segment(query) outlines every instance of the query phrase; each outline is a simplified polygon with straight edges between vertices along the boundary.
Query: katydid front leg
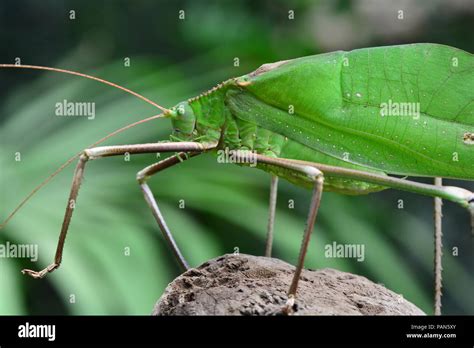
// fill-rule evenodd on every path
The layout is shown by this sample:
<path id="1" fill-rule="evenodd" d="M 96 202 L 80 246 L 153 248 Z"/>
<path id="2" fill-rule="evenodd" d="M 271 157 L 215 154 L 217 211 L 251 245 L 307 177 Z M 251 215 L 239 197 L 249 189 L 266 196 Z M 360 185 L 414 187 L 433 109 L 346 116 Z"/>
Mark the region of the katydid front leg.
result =
<path id="1" fill-rule="evenodd" d="M 84 150 L 79 160 L 75 170 L 61 230 L 55 256 L 54 262 L 47 267 L 40 271 L 36 271 L 28 269 L 22 270 L 22 273 L 27 274 L 35 278 L 41 278 L 58 268 L 61 264 L 64 245 L 66 237 L 72 217 L 77 198 L 84 174 L 85 166 L 88 161 L 104 157 L 117 156 L 127 154 L 138 154 L 164 152 L 175 152 L 182 151 L 196 153 L 203 152 L 216 146 L 217 144 L 204 145 L 196 142 L 165 142 L 161 143 L 138 144 L 130 145 L 105 146 L 92 148 Z"/>

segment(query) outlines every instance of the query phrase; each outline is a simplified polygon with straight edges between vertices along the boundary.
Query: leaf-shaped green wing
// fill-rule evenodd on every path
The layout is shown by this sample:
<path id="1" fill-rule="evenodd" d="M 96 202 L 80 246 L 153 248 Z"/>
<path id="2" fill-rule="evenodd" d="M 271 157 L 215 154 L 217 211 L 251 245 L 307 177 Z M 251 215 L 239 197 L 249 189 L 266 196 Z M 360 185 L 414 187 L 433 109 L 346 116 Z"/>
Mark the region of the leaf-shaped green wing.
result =
<path id="1" fill-rule="evenodd" d="M 472 54 L 446 46 L 434 44 L 413 44 L 355 50 L 350 52 L 337 52 L 292 60 L 282 64 L 270 65 L 238 80 L 247 82 L 242 87 L 262 102 L 284 111 L 294 110 L 293 114 L 288 112 L 285 127 L 275 124 L 280 133 L 310 148 L 344 161 L 393 174 L 425 176 L 435 176 L 474 179 L 474 60 Z M 294 153 L 292 158 L 298 158 L 298 153 Z"/>

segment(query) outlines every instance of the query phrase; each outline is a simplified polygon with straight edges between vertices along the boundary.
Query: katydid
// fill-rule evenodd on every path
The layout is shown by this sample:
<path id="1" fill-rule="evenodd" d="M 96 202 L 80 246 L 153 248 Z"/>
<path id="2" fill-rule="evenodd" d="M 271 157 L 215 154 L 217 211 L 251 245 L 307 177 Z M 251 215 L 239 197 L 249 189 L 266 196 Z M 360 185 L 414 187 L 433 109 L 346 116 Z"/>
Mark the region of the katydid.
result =
<path id="1" fill-rule="evenodd" d="M 79 158 L 74 176 L 54 262 L 41 271 L 22 270 L 33 278 L 40 278 L 60 267 L 65 240 L 78 194 L 87 161 L 111 156 L 146 153 L 171 152 L 175 154 L 140 171 L 137 175 L 139 185 L 158 225 L 184 271 L 190 268 L 163 217 L 147 182 L 156 173 L 206 152 L 217 154 L 219 150 L 227 149 L 237 158 L 253 155 L 258 168 L 271 174 L 270 204 L 265 255 L 271 255 L 278 177 L 312 190 L 311 201 L 298 262 L 288 293 L 288 300 L 282 311 L 289 313 L 293 311 L 298 284 L 311 234 L 316 218 L 323 190 L 359 195 L 391 188 L 437 197 L 439 217 L 439 199 L 449 200 L 469 209 L 473 222 L 474 194 L 465 189 L 440 185 L 440 178 L 435 186 L 407 180 L 407 176 L 455 178 L 474 180 L 474 60 L 471 54 L 451 47 L 435 44 L 411 44 L 405 45 L 360 49 L 348 52 L 341 51 L 266 64 L 249 74 L 228 80 L 200 95 L 166 109 L 136 93 L 107 81 L 67 70 L 33 66 L 2 64 L 2 68 L 26 68 L 58 71 L 93 79 L 121 89 L 138 97 L 161 109 L 162 113 L 117 130 L 70 159 L 31 193 L 9 216 L 3 226 L 32 195 L 75 159 Z M 119 132 L 156 118 L 171 118 L 173 128 L 169 141 L 135 145 L 96 146 Z M 441 222 L 437 218 L 438 231 Z"/>

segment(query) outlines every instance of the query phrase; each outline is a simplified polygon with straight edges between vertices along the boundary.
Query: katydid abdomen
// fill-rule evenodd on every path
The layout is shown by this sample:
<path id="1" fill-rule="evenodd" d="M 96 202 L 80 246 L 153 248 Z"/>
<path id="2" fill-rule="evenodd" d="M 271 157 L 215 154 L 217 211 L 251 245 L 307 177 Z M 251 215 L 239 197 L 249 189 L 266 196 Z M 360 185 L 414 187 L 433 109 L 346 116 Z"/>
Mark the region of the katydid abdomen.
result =
<path id="1" fill-rule="evenodd" d="M 189 105 L 196 117 L 194 136 L 188 135 L 186 139 L 203 139 L 222 136 L 223 144 L 232 149 L 247 149 L 277 157 L 297 159 L 378 173 L 420 176 L 435 176 L 468 179 L 474 179 L 474 146 L 471 139 L 474 133 L 474 60 L 471 54 L 451 47 L 433 44 L 406 45 L 363 49 L 347 52 L 337 52 L 296 59 L 262 66 L 254 72 L 225 82 L 213 90 L 189 101 Z M 348 193 L 364 193 L 379 190 L 380 186 L 349 180 L 332 178 L 328 176 L 325 188 Z M 279 171 L 275 173 L 305 187 L 307 183 L 291 173 Z M 261 167 L 266 170 L 272 170 L 266 166 Z M 179 124 L 174 128 L 180 130 Z"/>

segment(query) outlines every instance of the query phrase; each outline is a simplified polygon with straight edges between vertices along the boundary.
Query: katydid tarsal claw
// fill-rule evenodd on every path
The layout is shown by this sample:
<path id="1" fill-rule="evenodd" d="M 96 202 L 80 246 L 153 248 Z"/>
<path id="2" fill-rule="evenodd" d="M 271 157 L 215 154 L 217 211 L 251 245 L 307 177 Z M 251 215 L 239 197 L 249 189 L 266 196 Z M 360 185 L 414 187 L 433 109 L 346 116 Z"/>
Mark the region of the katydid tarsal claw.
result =
<path id="1" fill-rule="evenodd" d="M 341 51 L 267 64 L 249 74 L 228 80 L 200 95 L 167 109 L 134 92 L 104 80 L 66 70 L 41 67 L 4 64 L 0 67 L 52 70 L 90 78 L 126 91 L 161 109 L 162 113 L 115 131 L 67 161 L 61 168 L 37 187 L 8 217 L 4 225 L 33 194 L 73 160 L 79 158 L 74 177 L 54 262 L 42 271 L 23 270 L 29 275 L 40 278 L 60 267 L 65 239 L 71 220 L 76 200 L 87 162 L 105 157 L 129 154 L 172 152 L 177 154 L 141 170 L 137 175 L 139 185 L 158 225 L 184 271 L 189 267 L 163 217 L 147 182 L 154 174 L 205 152 L 216 154 L 223 149 L 239 160 L 254 155 L 256 167 L 272 174 L 266 250 L 265 255 L 271 255 L 278 178 L 283 178 L 297 185 L 312 188 L 312 197 L 298 263 L 288 294 L 288 301 L 282 311 L 292 313 L 300 275 L 321 199 L 323 189 L 348 194 L 365 194 L 391 188 L 436 197 L 436 228 L 437 232 L 436 271 L 436 313 L 440 314 L 441 262 L 441 199 L 450 200 L 468 209 L 474 222 L 474 193 L 461 188 L 442 186 L 440 178 L 432 185 L 406 180 L 410 176 L 474 180 L 474 60 L 471 54 L 451 47 L 434 44 L 412 44 L 406 45 L 361 49 L 348 52 Z M 156 118 L 171 118 L 173 128 L 169 141 L 155 143 L 96 147 L 116 133 Z M 249 165 L 244 161 L 235 161 L 242 165 Z"/>

